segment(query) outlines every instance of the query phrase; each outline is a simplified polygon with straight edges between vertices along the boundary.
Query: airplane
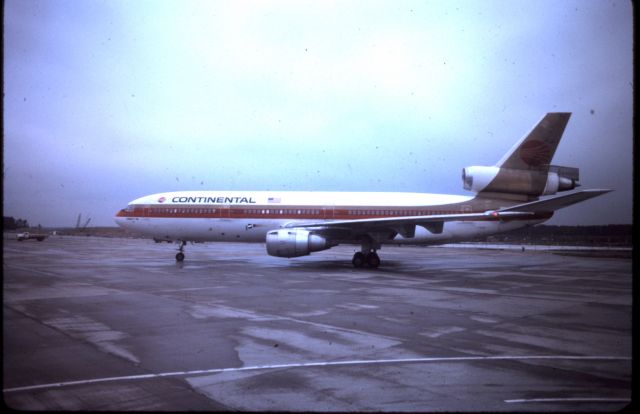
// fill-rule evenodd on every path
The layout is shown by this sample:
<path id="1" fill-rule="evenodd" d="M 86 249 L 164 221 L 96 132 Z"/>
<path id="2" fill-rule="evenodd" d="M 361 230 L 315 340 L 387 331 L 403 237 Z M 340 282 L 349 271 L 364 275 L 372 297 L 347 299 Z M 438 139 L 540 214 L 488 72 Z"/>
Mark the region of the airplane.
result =
<path id="1" fill-rule="evenodd" d="M 607 189 L 591 189 L 556 195 L 579 187 L 579 168 L 559 166 L 550 164 L 570 117 L 570 112 L 548 113 L 493 166 L 470 166 L 462 170 L 463 188 L 476 194 L 472 196 L 398 192 L 195 191 L 183 191 L 152 194 L 132 201 L 116 214 L 115 221 L 120 226 L 152 237 L 157 241 L 178 241 L 179 245 L 176 262 L 185 260 L 184 248 L 188 242 L 265 242 L 268 255 L 285 258 L 300 257 L 342 244 L 361 245 L 352 258 L 353 267 L 378 268 L 381 262 L 377 252 L 385 244 L 435 245 L 461 241 L 538 224 L 550 219 L 557 210 L 612 191 Z"/>

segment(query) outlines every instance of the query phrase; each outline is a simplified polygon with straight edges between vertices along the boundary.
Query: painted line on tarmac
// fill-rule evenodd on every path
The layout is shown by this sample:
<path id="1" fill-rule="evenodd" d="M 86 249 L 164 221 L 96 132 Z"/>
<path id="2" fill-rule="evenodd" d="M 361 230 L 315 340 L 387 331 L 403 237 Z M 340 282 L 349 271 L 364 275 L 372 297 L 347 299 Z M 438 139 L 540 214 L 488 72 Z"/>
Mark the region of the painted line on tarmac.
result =
<path id="1" fill-rule="evenodd" d="M 589 403 L 594 402 L 614 403 L 625 402 L 631 402 L 631 398 L 597 398 L 599 397 L 583 398 L 574 397 L 572 398 L 547 398 L 525 399 L 520 399 L 504 400 L 505 403 L 541 403 L 554 402 L 552 403 L 561 402 L 580 402 L 578 403 L 587 402 Z"/>
<path id="2" fill-rule="evenodd" d="M 444 363 L 478 361 L 506 361 L 513 360 L 517 361 L 538 360 L 565 360 L 588 361 L 608 361 L 631 360 L 631 357 L 601 356 L 585 356 L 558 355 L 554 356 L 471 356 L 449 357 L 434 357 L 391 359 L 334 361 L 298 363 L 262 365 L 230 368 L 218 368 L 202 370 L 181 371 L 152 374 L 145 374 L 126 376 L 100 378 L 52 383 L 19 387 L 7 388 L 3 389 L 3 393 L 7 393 L 82 385 L 119 381 L 129 381 L 147 379 L 186 376 L 193 376 L 232 372 L 310 367 L 345 366 L 412 363 Z"/>

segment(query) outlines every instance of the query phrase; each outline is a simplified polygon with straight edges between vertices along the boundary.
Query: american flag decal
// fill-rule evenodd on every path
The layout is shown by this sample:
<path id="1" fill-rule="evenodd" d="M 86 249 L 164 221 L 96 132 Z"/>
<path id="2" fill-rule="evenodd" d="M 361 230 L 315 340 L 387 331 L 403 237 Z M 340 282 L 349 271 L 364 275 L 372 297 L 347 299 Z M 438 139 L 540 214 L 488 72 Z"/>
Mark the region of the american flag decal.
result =
<path id="1" fill-rule="evenodd" d="M 268 199 L 268 203 L 280 203 L 281 201 L 281 199 L 276 197 L 269 197 Z"/>

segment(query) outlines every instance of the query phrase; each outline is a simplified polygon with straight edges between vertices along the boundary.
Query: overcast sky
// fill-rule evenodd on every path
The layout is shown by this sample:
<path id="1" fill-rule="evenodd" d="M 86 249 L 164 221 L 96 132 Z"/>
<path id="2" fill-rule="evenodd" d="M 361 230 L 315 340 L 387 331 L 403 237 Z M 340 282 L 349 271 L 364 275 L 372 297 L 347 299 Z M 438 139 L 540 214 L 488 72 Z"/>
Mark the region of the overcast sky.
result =
<path id="1" fill-rule="evenodd" d="M 74 226 L 79 213 L 93 225 L 114 225 L 113 215 L 131 200 L 151 193 L 179 190 L 258 190 L 401 191 L 472 195 L 462 188 L 461 169 L 468 165 L 493 165 L 549 111 L 573 112 L 553 163 L 580 168 L 582 188 L 613 188 L 614 192 L 558 212 L 548 224 L 618 224 L 632 221 L 632 30 L 632 9 L 629 1 L 576 0 L 472 1 L 228 1 L 4 0 L 4 215 L 27 219 L 33 225 Z"/>

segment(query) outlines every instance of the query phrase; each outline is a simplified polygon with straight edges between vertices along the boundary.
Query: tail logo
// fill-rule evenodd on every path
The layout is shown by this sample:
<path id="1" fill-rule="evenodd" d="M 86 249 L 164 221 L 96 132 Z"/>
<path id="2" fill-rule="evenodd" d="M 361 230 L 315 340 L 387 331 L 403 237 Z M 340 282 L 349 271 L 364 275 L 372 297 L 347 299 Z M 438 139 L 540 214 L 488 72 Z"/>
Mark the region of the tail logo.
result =
<path id="1" fill-rule="evenodd" d="M 529 166 L 536 167 L 549 163 L 552 156 L 552 151 L 548 144 L 539 140 L 529 140 L 520 147 L 518 154 L 521 160 Z"/>

